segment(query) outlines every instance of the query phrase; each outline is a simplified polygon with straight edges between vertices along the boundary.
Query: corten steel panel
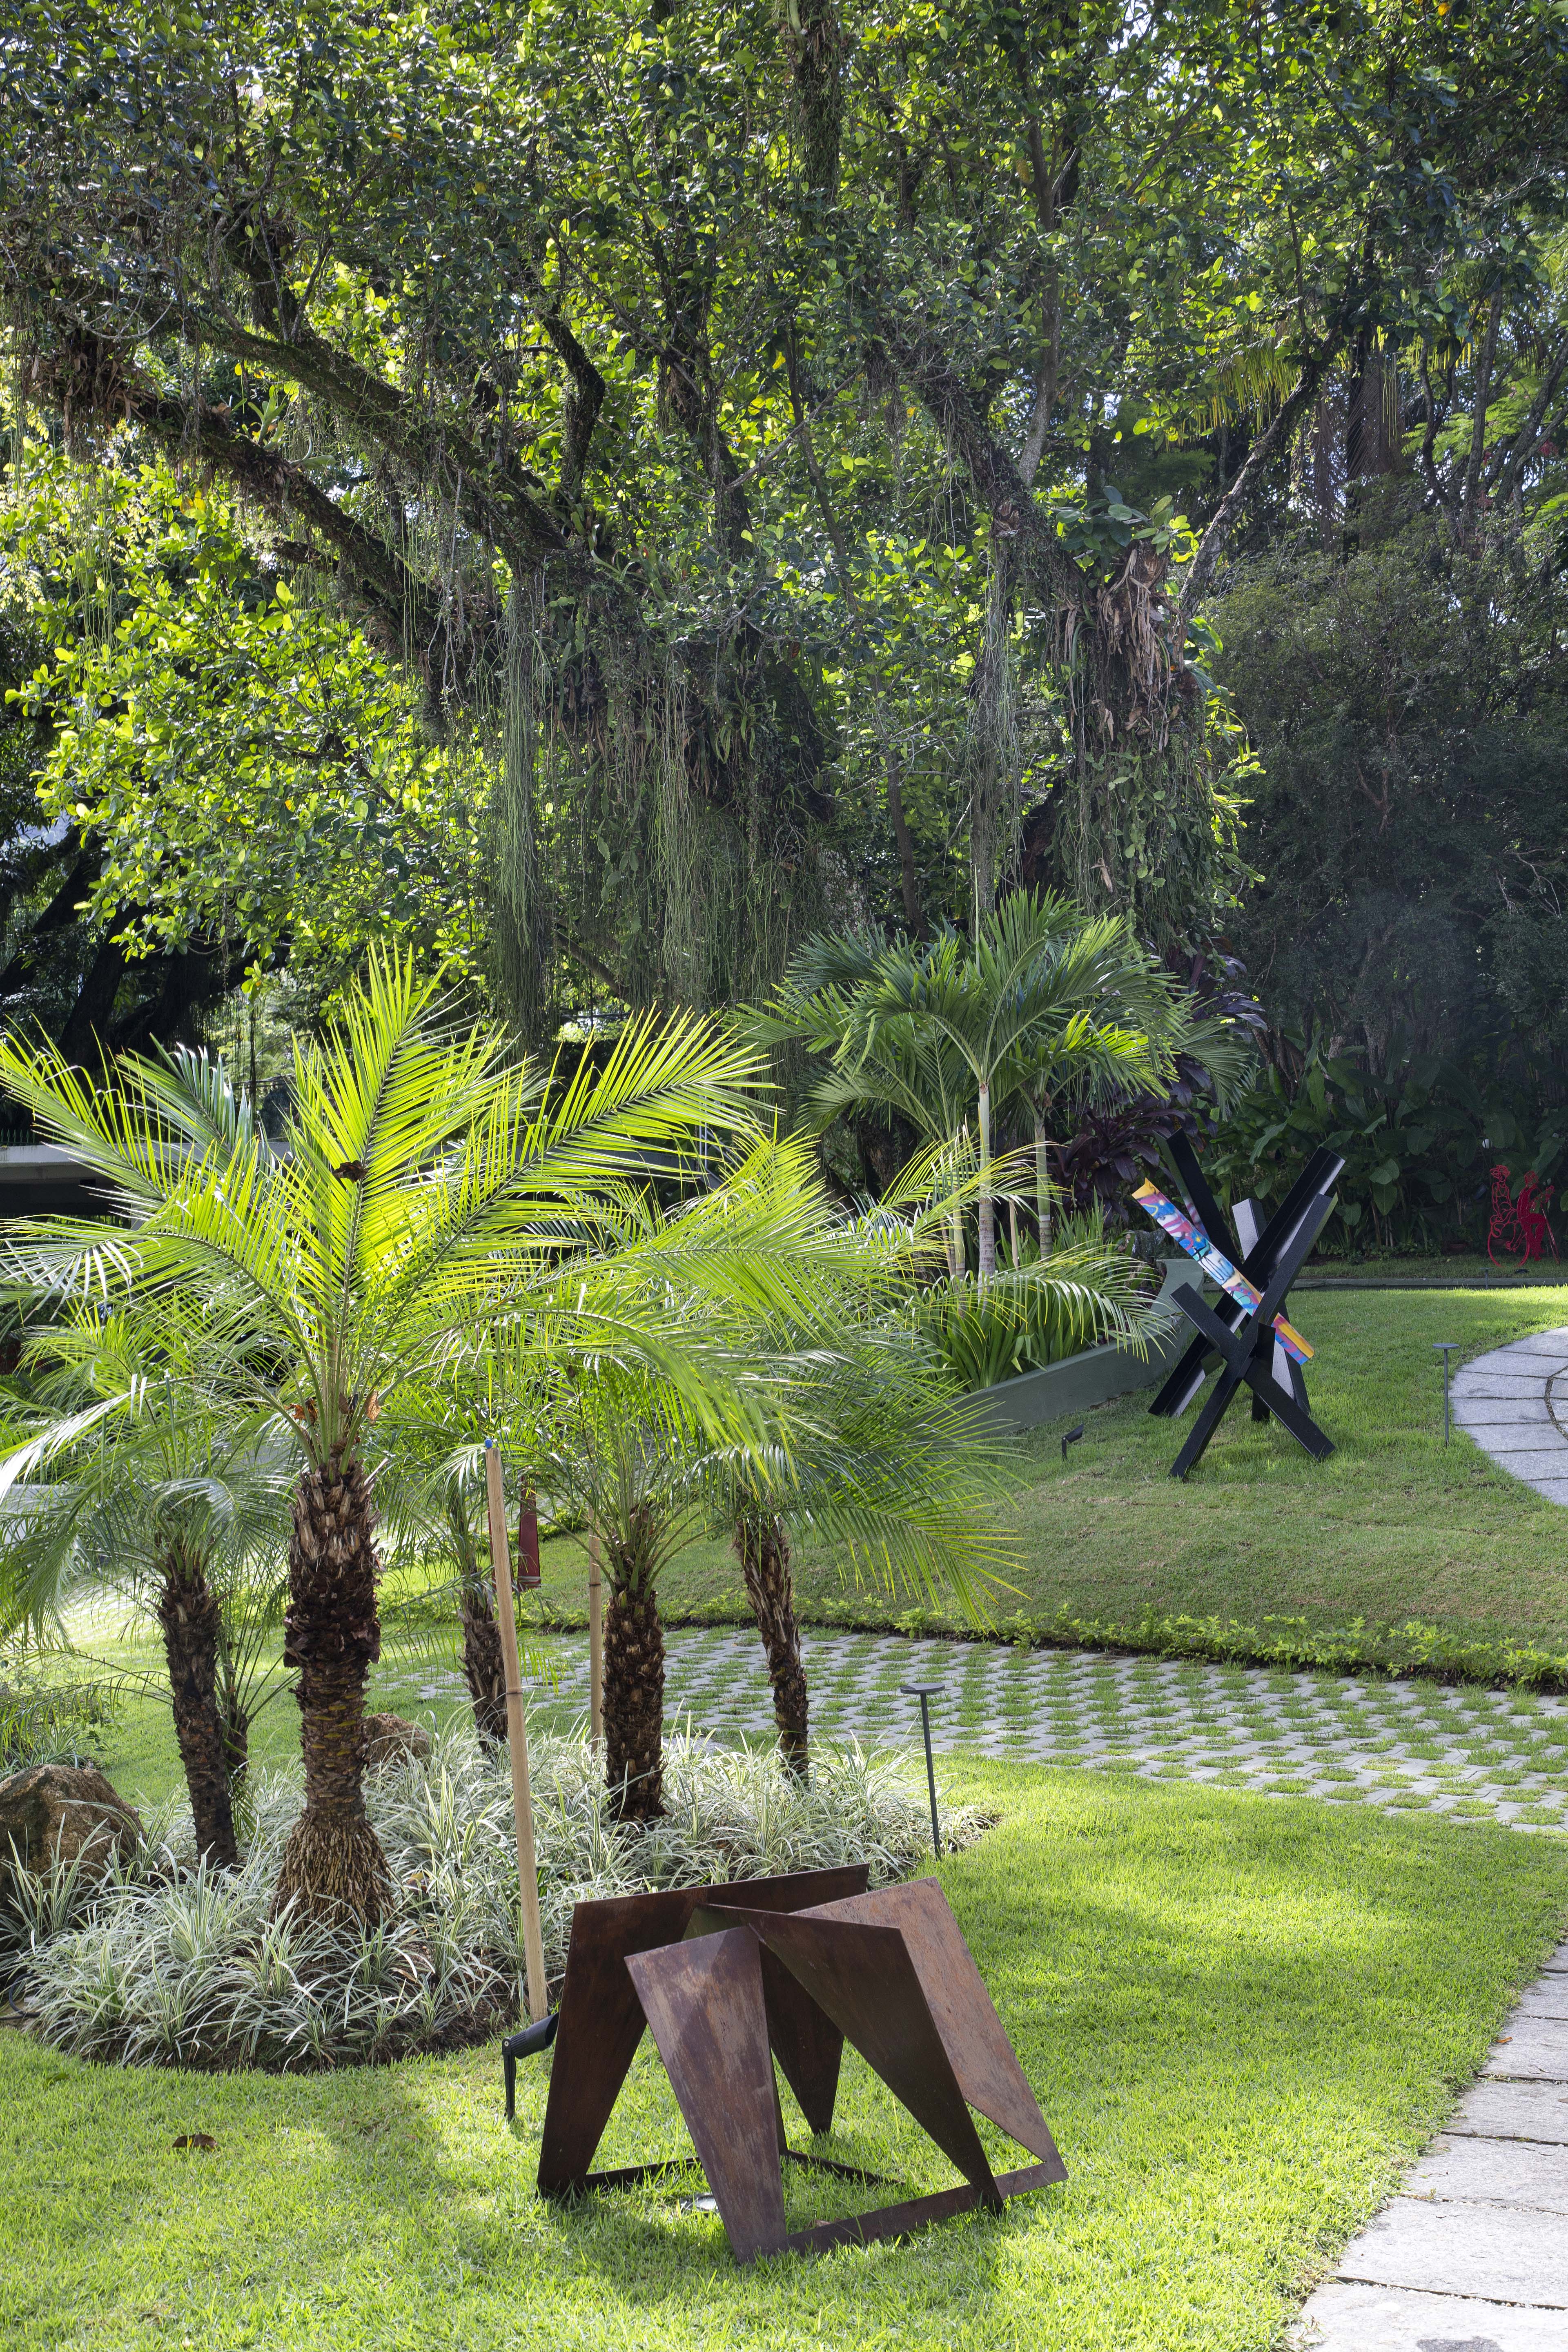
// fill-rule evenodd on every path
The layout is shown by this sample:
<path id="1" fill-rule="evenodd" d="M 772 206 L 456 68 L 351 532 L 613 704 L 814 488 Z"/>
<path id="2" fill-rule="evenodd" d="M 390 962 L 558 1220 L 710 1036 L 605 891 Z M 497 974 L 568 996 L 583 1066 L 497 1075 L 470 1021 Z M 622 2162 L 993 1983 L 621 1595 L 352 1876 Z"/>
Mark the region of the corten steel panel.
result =
<path id="1" fill-rule="evenodd" d="M 929 1878 L 889 1886 L 856 1897 L 814 1906 L 810 1917 L 849 1920 L 896 1927 L 901 1932 L 959 2088 L 967 2102 L 1042 2160 L 1061 2168 L 1052 2178 L 1067 2178 L 1056 2145 L 940 1883 Z"/>
<path id="2" fill-rule="evenodd" d="M 556 2197 L 584 2186 L 594 2157 L 644 2030 L 645 2018 L 625 1963 L 630 1955 L 679 1942 L 697 1906 L 733 1893 L 733 1887 L 710 1885 L 584 1902 L 574 1909 L 541 2148 L 538 2185 L 542 2193 Z M 865 1891 L 867 1865 L 856 1864 L 742 1882 L 747 1906 L 764 1911 L 805 1906 Z M 804 2038 L 790 2053 L 808 2089 L 821 2082 L 823 2068 L 808 2069 L 812 2043 Z M 802 2088 L 784 2066 L 798 2098 Z M 647 2167 L 626 2168 L 639 2178 Z"/>
<path id="3" fill-rule="evenodd" d="M 948 2059 L 904 1937 L 898 1927 L 805 1915 L 737 1914 L 782 1961 L 989 2204 L 999 2205 L 987 2158 Z"/>
<path id="4" fill-rule="evenodd" d="M 831 2130 L 842 2057 L 844 2035 L 779 1959 L 763 1946 L 761 1967 L 770 2044 L 814 2136 Z M 695 1907 L 686 1930 L 688 1937 L 713 1933 L 734 1925 L 733 1916 L 708 1903 Z M 721 1895 L 746 1891 L 726 1888 Z M 781 2147 L 784 2144 L 780 2113 Z"/>
<path id="5" fill-rule="evenodd" d="M 794 2232 L 787 2238 L 788 2250 L 816 2255 L 841 2247 L 902 2237 L 973 2210 L 984 2201 L 981 2192 L 968 2183 L 952 2189 Z M 1002 2200 L 1049 2186 L 1065 2177 L 1045 2162 L 996 2176 L 995 2187 Z"/>
<path id="6" fill-rule="evenodd" d="M 776 2123 L 776 2093 L 764 2012 L 760 1945 L 749 1928 L 740 1927 L 629 1957 L 626 1963 L 738 2262 L 783 2250 L 787 2237 Z"/>
<path id="7" fill-rule="evenodd" d="M 787 2247 L 806 2253 L 904 2234 L 979 2206 L 1000 2211 L 1005 2198 L 1065 2179 L 1067 2172 L 940 1886 L 931 1880 L 867 1893 L 863 1871 L 815 1874 L 580 1906 L 575 1915 L 559 2052 L 570 2016 L 591 2104 L 553 2074 L 550 2113 L 558 2117 L 553 2181 L 541 2156 L 541 2189 L 597 2188 L 646 2179 L 674 2168 L 668 2158 L 591 2176 L 584 2171 L 647 2014 L 738 2261 Z M 782 2161 L 817 2163 L 786 2149 L 773 2056 L 791 2049 L 808 2113 L 828 2120 L 843 2039 L 848 2038 L 965 2176 L 965 2186 L 787 2234 L 784 2224 Z M 1042 2159 L 994 2179 L 969 2111 L 972 2103 Z M 825 2160 L 822 2169 L 867 2181 L 876 2177 Z M 561 2172 L 563 2149 L 578 2157 L 573 2175 Z"/>

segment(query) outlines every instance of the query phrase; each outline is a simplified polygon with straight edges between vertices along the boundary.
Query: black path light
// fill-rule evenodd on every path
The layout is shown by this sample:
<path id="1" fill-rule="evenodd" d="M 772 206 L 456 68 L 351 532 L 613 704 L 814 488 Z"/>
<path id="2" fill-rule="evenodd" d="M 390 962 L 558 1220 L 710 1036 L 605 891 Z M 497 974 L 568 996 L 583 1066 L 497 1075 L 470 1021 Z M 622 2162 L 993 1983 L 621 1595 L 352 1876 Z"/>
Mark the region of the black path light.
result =
<path id="1" fill-rule="evenodd" d="M 1444 1441 L 1446 1445 L 1449 1443 L 1450 1430 L 1450 1409 L 1449 1384 L 1451 1355 L 1460 1343 L 1453 1342 L 1433 1343 L 1435 1351 L 1442 1352 L 1443 1360 L 1444 1391 Z"/>
<path id="2" fill-rule="evenodd" d="M 939 1859 L 942 1851 L 939 1821 L 928 1701 L 942 1688 L 940 1683 L 900 1685 L 901 1694 L 919 1697 L 921 1705 L 933 1840 L 934 1855 Z"/>
<path id="3" fill-rule="evenodd" d="M 1068 1450 L 1070 1445 L 1082 1440 L 1085 1434 L 1085 1424 L 1081 1423 L 1061 1437 L 1061 1458 L 1065 1466 L 1068 1456 Z"/>

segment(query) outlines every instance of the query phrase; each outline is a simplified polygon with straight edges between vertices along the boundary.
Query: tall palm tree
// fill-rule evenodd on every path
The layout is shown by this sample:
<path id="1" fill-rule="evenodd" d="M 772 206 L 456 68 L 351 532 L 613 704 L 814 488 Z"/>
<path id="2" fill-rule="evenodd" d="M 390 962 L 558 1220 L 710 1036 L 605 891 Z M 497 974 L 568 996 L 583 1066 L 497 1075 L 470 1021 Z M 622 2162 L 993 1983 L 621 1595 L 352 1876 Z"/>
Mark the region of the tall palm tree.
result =
<path id="1" fill-rule="evenodd" d="M 978 1276 L 983 1286 L 995 1275 L 994 1138 L 999 1094 L 1005 1100 L 1030 1064 L 1034 1039 L 1058 1030 L 1058 1054 L 1083 1072 L 1092 1065 L 1121 1067 L 1128 1092 L 1152 1080 L 1150 1042 L 1120 1021 L 1096 1021 L 1081 1001 L 1106 953 L 1106 938 L 1121 929 L 1116 917 L 1088 923 L 1063 901 L 1019 894 L 984 919 L 973 945 L 950 929 L 928 942 L 847 933 L 819 939 L 803 950 L 770 1011 L 774 1034 L 784 1023 L 833 1059 L 830 1072 L 815 1090 L 812 1108 L 821 1121 L 852 1103 L 889 1105 L 888 1067 L 919 1054 L 923 1066 L 939 1055 L 945 1069 L 961 1079 L 963 1115 L 975 1114 L 978 1134 Z"/>
<path id="2" fill-rule="evenodd" d="M 943 1152 L 952 1201 L 946 1242 L 950 1272 L 956 1279 L 965 1272 L 966 1255 L 961 1188 L 970 1158 L 966 1129 L 975 1103 L 970 1059 L 937 1025 L 899 1017 L 868 1018 L 865 987 L 889 944 L 879 932 L 819 934 L 805 942 L 765 1010 L 747 1015 L 750 1031 L 764 1045 L 799 1040 L 828 1060 L 812 1087 L 808 1105 L 814 1124 L 823 1129 L 839 1115 L 865 1110 L 904 1121 L 925 1144 Z"/>
<path id="3" fill-rule="evenodd" d="M 275 1900 L 315 1917 L 374 1922 L 393 1910 L 391 1878 L 363 1801 L 364 1685 L 380 1651 L 375 1509 L 365 1464 L 365 1439 L 400 1384 L 426 1379 L 441 1352 L 569 1259 L 583 1269 L 582 1293 L 603 1289 L 603 1240 L 625 1187 L 702 1128 L 736 1128 L 751 1118 L 756 1056 L 710 1024 L 689 1019 L 630 1024 L 600 1066 L 586 1054 L 569 1080 L 513 1059 L 500 1031 L 455 1023 L 411 963 L 376 957 L 323 1040 L 295 1045 L 293 1115 L 276 1154 L 224 1078 L 203 1061 L 126 1059 L 97 1091 L 49 1045 L 0 1042 L 0 1083 L 106 1184 L 121 1221 L 44 1220 L 10 1233 L 4 1252 L 15 1282 L 43 1296 L 97 1292 L 126 1302 L 159 1296 L 221 1339 L 249 1403 L 285 1415 L 297 1450 L 283 1657 L 297 1677 L 306 1798 L 284 1853 Z M 657 1354 L 658 1332 L 636 1333 Z"/>
<path id="4" fill-rule="evenodd" d="M 811 1098 L 819 1123 L 851 1107 L 896 1108 L 929 1135 L 956 1136 L 973 1107 L 978 1129 L 977 1223 L 980 1281 L 989 1284 L 995 1273 L 994 1139 L 998 1121 L 1017 1108 L 1032 1119 L 1037 1205 L 1042 1256 L 1050 1246 L 1049 1123 L 1056 1106 L 1087 1107 L 1158 1088 L 1199 1024 L 1194 1006 L 1142 946 L 1121 916 L 1086 917 L 1068 898 L 1017 891 L 981 919 L 972 943 L 950 929 L 929 942 L 861 933 L 827 935 L 805 943 L 756 1030 L 763 1038 L 797 1037 L 831 1059 Z M 1246 1053 L 1244 1043 L 1211 1022 L 1203 1032 L 1217 1060 Z M 904 1074 L 941 1072 L 941 1084 L 910 1084 Z"/>
<path id="5" fill-rule="evenodd" d="M 156 1616 L 163 1639 L 174 1725 L 192 1808 L 198 1853 L 225 1868 L 239 1862 L 235 1811 L 258 1691 L 272 1679 L 264 1649 L 281 1612 L 291 1453 L 273 1414 L 247 1414 L 185 1325 L 144 1300 L 137 1316 L 68 1307 L 28 1343 L 23 1378 L 33 1391 L 27 1436 L 0 1465 L 0 1627 L 61 1625 L 75 1601 L 110 1594 Z"/>

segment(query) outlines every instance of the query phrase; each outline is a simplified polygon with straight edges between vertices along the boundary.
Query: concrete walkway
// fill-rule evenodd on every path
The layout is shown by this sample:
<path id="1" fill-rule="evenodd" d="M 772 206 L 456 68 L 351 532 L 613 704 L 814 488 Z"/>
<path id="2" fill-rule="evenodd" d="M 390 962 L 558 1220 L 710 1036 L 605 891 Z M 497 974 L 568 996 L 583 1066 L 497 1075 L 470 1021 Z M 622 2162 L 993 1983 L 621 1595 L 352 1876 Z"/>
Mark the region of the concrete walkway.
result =
<path id="1" fill-rule="evenodd" d="M 1551 1501 L 1568 1506 L 1568 1328 L 1521 1339 L 1466 1363 L 1453 1378 L 1452 1399 L 1454 1422 L 1502 1466 Z"/>
<path id="2" fill-rule="evenodd" d="M 1564 2352 L 1568 2345 L 1568 1944 L 1563 1945 L 1508 2020 L 1482 2071 L 1450 2123 L 1370 2226 L 1344 2250 L 1331 2277 L 1314 2292 L 1290 2337 L 1294 2345 L 1327 2352 Z"/>
<path id="3" fill-rule="evenodd" d="M 1396 2195 L 1342 2254 L 1331 2277 L 1313 2294 L 1291 2336 L 1295 2345 L 1328 2352 L 1568 2352 L 1568 1943 L 1509 2017 L 1477 2084 Z M 1502 1466 L 1553 1503 L 1568 1505 L 1568 1329 L 1515 1341 L 1464 1365 L 1453 1382 L 1454 1422 Z"/>

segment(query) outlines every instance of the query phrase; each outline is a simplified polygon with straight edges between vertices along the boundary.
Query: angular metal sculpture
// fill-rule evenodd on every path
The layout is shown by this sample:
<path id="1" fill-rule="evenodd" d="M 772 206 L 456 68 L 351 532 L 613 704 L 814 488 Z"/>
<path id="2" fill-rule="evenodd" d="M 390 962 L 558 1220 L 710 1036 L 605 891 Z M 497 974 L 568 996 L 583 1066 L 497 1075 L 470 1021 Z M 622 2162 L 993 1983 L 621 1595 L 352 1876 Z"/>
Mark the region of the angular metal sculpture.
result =
<path id="1" fill-rule="evenodd" d="M 737 2260 L 897 2236 L 981 2205 L 999 2211 L 1006 2197 L 1065 2179 L 1067 2171 L 940 1885 L 930 1879 L 869 1892 L 864 1866 L 581 1904 L 575 1909 L 540 2163 L 539 2189 L 550 2197 L 626 2184 L 679 2167 L 679 2158 L 595 2173 L 587 2170 L 646 2023 L 652 2031 Z M 844 2041 L 855 2046 L 964 2175 L 964 2186 L 792 2233 L 785 2226 L 782 2164 L 786 2159 L 866 2182 L 876 2177 L 787 2147 L 773 2068 L 776 2057 L 815 2134 L 830 2128 Z M 1032 2166 L 994 2176 L 969 2109 L 992 2119 L 1037 2158 Z"/>
<path id="2" fill-rule="evenodd" d="M 1236 1233 L 1209 1190 L 1195 1154 L 1185 1137 L 1176 1137 L 1171 1146 L 1172 1156 L 1205 1234 L 1261 1295 L 1254 1312 L 1224 1294 L 1212 1308 L 1194 1285 L 1181 1286 L 1171 1296 L 1197 1333 L 1149 1408 L 1155 1416 L 1178 1417 L 1200 1394 L 1209 1362 L 1218 1358 L 1218 1376 L 1170 1474 L 1184 1479 L 1202 1456 L 1221 1419 L 1243 1384 L 1251 1388 L 1254 1420 L 1275 1416 L 1316 1460 L 1327 1458 L 1334 1445 L 1310 1413 L 1304 1373 L 1274 1328 L 1275 1318 L 1282 1316 L 1291 1286 L 1334 1205 L 1334 1186 L 1345 1162 L 1327 1147 L 1317 1151 L 1279 1208 L 1262 1227 L 1251 1202 L 1238 1204 Z"/>

